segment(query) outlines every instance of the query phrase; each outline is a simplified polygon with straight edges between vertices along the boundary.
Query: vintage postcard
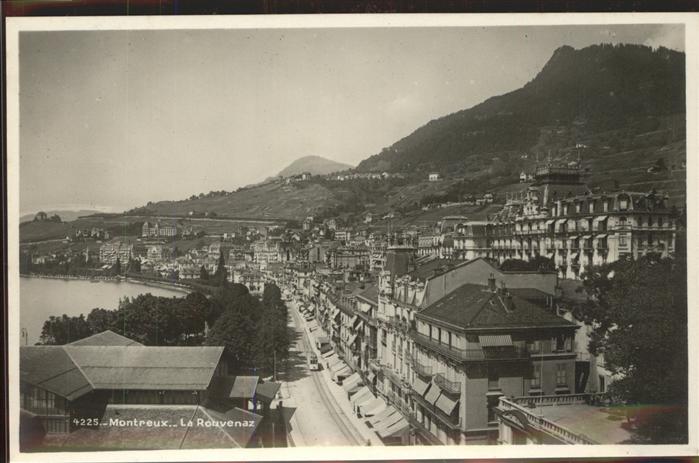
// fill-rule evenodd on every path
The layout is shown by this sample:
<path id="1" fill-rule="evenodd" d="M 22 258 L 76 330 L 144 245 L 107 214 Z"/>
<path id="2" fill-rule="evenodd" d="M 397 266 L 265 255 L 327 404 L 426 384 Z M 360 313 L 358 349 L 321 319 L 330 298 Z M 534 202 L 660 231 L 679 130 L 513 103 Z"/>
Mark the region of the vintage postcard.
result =
<path id="1" fill-rule="evenodd" d="M 16 461 L 73 461 L 313 459 L 689 455 L 697 454 L 696 310 L 696 248 L 693 176 L 697 175 L 697 14 L 526 15 L 8 18 L 7 27 L 9 326 L 12 458 Z"/>

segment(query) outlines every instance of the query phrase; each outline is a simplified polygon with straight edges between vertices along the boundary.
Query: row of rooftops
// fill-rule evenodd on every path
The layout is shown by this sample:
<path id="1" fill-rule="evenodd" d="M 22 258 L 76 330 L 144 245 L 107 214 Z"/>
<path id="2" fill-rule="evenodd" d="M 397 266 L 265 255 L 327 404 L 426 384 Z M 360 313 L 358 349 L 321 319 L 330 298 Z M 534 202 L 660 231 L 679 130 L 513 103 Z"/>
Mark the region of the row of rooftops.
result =
<path id="1" fill-rule="evenodd" d="M 224 351 L 223 346 L 147 346 L 108 330 L 69 344 L 56 346 L 21 346 L 20 351 L 20 377 L 21 381 L 49 391 L 72 401 L 94 390 L 205 390 L 210 388 L 225 398 L 251 398 L 257 394 L 271 400 L 278 389 L 278 383 L 260 383 L 257 376 L 214 376 Z"/>

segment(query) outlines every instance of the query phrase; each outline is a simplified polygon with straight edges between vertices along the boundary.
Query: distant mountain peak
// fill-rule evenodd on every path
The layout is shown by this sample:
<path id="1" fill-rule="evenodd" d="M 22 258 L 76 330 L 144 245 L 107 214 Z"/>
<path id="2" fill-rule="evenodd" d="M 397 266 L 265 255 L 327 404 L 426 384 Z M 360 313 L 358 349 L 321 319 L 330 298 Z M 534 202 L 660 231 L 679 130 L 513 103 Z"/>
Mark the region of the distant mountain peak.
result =
<path id="1" fill-rule="evenodd" d="M 353 166 L 335 161 L 315 155 L 309 155 L 297 159 L 281 171 L 279 172 L 278 176 L 287 177 L 300 174 L 305 172 L 309 172 L 313 175 L 324 175 L 353 168 Z"/>

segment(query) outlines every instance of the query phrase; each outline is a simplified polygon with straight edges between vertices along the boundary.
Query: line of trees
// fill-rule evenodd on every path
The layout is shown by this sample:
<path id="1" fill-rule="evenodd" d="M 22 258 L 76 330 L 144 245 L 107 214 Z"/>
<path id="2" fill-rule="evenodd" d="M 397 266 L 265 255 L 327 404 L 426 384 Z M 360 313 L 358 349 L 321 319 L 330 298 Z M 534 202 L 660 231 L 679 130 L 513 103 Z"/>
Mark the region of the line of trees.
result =
<path id="1" fill-rule="evenodd" d="M 239 284 L 231 284 L 224 281 L 209 298 L 200 292 L 193 292 L 184 297 L 160 297 L 147 294 L 121 300 L 117 310 L 94 308 L 88 315 L 51 317 L 44 322 L 39 344 L 60 345 L 69 343 L 106 330 L 110 330 L 146 345 L 171 346 L 187 346 L 206 345 L 225 346 L 231 371 L 243 373 L 271 373 L 275 365 L 287 358 L 290 341 L 287 325 L 288 310 L 282 299 L 280 289 L 271 283 L 266 285 L 261 299 L 251 294 L 246 286 Z"/>

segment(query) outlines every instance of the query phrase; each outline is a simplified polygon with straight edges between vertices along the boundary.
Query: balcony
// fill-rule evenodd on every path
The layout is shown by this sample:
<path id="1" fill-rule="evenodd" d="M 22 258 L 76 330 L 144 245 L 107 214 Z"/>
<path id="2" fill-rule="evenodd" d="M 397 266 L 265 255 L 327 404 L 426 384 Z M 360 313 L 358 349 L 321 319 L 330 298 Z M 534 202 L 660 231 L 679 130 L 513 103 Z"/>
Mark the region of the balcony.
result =
<path id="1" fill-rule="evenodd" d="M 598 443 L 581 434 L 575 433 L 566 428 L 555 423 L 541 416 L 541 412 L 537 413 L 535 409 L 541 407 L 590 403 L 596 400 L 594 394 L 573 394 L 571 395 L 541 396 L 531 396 L 514 398 L 500 397 L 498 407 L 499 414 L 502 418 L 504 412 L 514 412 L 523 414 L 526 418 L 529 425 L 538 430 L 555 437 L 561 441 L 570 444 L 576 444 L 585 445 L 596 444 Z"/>
<path id="2" fill-rule="evenodd" d="M 441 389 L 445 390 L 450 393 L 455 394 L 461 394 L 461 383 L 449 380 L 445 378 L 443 374 L 439 373 L 434 376 L 434 381 Z"/>
<path id="3" fill-rule="evenodd" d="M 419 375 L 423 377 L 432 377 L 433 373 L 432 372 L 433 370 L 431 366 L 428 366 L 421 364 L 416 360 L 414 360 L 412 365 L 415 372 Z"/>
<path id="4" fill-rule="evenodd" d="M 423 397 L 416 393 L 413 393 L 414 400 L 421 405 L 424 410 L 447 426 L 450 430 L 458 430 L 461 426 L 461 417 L 456 415 L 448 415 L 432 404 L 426 401 Z M 459 406 L 455 409 L 458 410 Z"/>
<path id="5" fill-rule="evenodd" d="M 411 330 L 411 336 L 415 342 L 428 349 L 439 353 L 453 360 L 461 362 L 479 361 L 508 360 L 524 360 L 529 359 L 529 351 L 524 347 L 515 346 L 506 348 L 501 350 L 492 348 L 484 349 L 460 349 L 440 342 Z"/>

